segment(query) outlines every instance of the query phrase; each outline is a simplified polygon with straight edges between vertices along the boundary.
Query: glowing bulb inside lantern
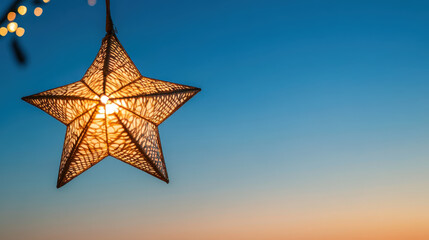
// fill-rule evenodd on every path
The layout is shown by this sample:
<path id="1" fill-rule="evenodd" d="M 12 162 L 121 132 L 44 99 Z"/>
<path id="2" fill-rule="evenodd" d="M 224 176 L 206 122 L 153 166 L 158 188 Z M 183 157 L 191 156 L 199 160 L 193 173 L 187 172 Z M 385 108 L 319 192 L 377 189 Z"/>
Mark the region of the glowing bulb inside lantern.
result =
<path id="1" fill-rule="evenodd" d="M 105 106 L 106 110 L 106 114 L 111 114 L 117 112 L 118 112 L 118 105 L 117 105 L 113 103 L 109 104 L 106 104 Z"/>
<path id="2" fill-rule="evenodd" d="M 104 104 L 106 104 L 107 103 L 109 99 L 106 95 L 102 95 L 100 98 L 100 102 Z"/>
<path id="3" fill-rule="evenodd" d="M 7 27 L 7 29 L 10 30 L 8 31 L 12 33 L 15 32 L 18 27 L 18 24 L 16 22 L 12 22 L 8 24 Z"/>
<path id="4" fill-rule="evenodd" d="M 27 7 L 25 6 L 22 6 L 18 7 L 18 13 L 21 15 L 25 15 L 27 11 Z"/>
<path id="5" fill-rule="evenodd" d="M 108 116 L 109 114 L 116 113 L 119 111 L 119 106 L 113 103 L 108 103 L 110 104 L 105 104 L 104 107 L 100 107 L 98 110 L 98 115 L 97 113 L 96 118 L 104 118 L 106 113 Z"/>

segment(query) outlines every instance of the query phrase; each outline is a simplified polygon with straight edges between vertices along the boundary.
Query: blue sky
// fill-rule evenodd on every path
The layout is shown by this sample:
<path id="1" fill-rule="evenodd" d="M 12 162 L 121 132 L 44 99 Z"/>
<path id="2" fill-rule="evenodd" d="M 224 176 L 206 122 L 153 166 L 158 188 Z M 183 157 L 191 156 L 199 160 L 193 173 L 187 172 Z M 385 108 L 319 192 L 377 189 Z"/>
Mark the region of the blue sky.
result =
<path id="1" fill-rule="evenodd" d="M 55 188 L 65 131 L 65 126 L 40 110 L 20 100 L 24 96 L 78 81 L 94 59 L 104 35 L 105 14 L 103 0 L 91 7 L 84 1 L 60 1 L 52 0 L 38 19 L 28 14 L 17 21 L 26 28 L 26 34 L 19 40 L 30 59 L 27 67 L 16 65 L 10 47 L 11 36 L 0 39 L 2 93 L 0 97 L 1 116 L 0 121 L 0 239 L 67 239 L 115 239 L 126 234 L 129 239 L 218 239 L 287 239 L 370 239 L 395 239 L 388 234 L 416 239 L 428 239 L 429 195 L 427 189 L 429 182 L 429 80 L 429 1 L 167 1 L 112 1 L 112 15 L 121 43 L 144 76 L 199 87 L 203 90 L 159 127 L 170 180 L 168 184 L 112 158 L 106 159 L 59 190 Z M 5 9 L 10 2 L 2 1 L 0 9 Z M 368 232 L 367 238 L 357 236 L 363 232 Z M 330 232 L 337 228 L 337 235 Z"/>

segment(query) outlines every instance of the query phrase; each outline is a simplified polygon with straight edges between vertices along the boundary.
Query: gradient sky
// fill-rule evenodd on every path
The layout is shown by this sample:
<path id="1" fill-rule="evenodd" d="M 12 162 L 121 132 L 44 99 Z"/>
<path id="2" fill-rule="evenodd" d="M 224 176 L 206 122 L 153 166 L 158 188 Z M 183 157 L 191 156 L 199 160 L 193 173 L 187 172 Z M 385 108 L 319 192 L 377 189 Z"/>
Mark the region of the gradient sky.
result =
<path id="1" fill-rule="evenodd" d="M 429 240 L 429 1 L 322 1 L 180 0 L 148 1 L 112 0 L 112 15 L 121 43 L 144 76 L 203 88 L 198 94 L 159 127 L 170 180 L 170 185 L 115 159 L 107 158 L 60 189 L 55 188 L 66 127 L 60 122 L 19 98 L 77 81 L 81 78 L 97 54 L 104 34 L 104 4 L 101 0 L 92 8 L 84 1 L 51 1 L 40 18 L 28 14 L 17 21 L 27 30 L 20 42 L 29 57 L 28 67 L 17 66 L 10 47 L 11 37 L 0 39 L 0 77 L 1 81 L 0 108 L 0 240 L 140 239 L 189 240 L 239 239 L 248 240 Z M 0 1 L 0 10 L 4 10 L 12 0 Z"/>

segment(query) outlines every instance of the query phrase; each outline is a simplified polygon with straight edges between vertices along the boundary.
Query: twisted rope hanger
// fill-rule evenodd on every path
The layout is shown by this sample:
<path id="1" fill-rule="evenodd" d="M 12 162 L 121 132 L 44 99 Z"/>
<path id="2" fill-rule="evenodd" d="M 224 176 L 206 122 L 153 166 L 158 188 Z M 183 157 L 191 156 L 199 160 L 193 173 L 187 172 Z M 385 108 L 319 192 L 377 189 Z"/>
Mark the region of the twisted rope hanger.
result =
<path id="1" fill-rule="evenodd" d="M 109 35 L 110 34 L 114 33 L 113 26 L 113 22 L 111 18 L 110 9 L 110 0 L 106 0 L 106 31 Z"/>

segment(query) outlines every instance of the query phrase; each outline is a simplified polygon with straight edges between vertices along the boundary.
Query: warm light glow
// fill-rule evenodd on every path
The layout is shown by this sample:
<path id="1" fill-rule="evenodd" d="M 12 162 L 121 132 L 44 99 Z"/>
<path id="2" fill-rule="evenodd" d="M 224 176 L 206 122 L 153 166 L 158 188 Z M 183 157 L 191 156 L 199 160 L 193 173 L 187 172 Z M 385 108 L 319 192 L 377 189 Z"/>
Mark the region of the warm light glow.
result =
<path id="1" fill-rule="evenodd" d="M 46 3 L 50 2 L 50 0 L 43 0 L 44 3 Z"/>
<path id="2" fill-rule="evenodd" d="M 24 35 L 25 31 L 25 29 L 21 27 L 18 27 L 16 31 L 16 35 L 19 37 L 22 37 Z"/>
<path id="3" fill-rule="evenodd" d="M 108 103 L 109 99 L 110 98 L 105 95 L 102 95 L 100 98 L 100 102 L 106 106 L 104 108 L 100 108 L 98 112 L 100 113 L 98 114 L 104 114 L 104 113 L 108 114 L 112 114 L 113 113 L 118 112 L 118 105 L 117 105 L 113 103 Z"/>
<path id="4" fill-rule="evenodd" d="M 119 110 L 119 106 L 113 103 L 108 103 L 110 104 L 106 104 L 105 106 L 98 109 L 98 115 L 97 113 L 96 118 L 103 118 L 105 117 L 104 114 L 108 114 L 117 113 Z"/>
<path id="5" fill-rule="evenodd" d="M 36 7 L 34 10 L 34 15 L 38 17 L 39 16 L 43 13 L 43 9 L 40 7 Z"/>
<path id="6" fill-rule="evenodd" d="M 88 3 L 90 6 L 94 6 L 96 4 L 96 0 L 88 0 Z"/>
<path id="7" fill-rule="evenodd" d="M 201 90 L 197 88 L 143 77 L 125 51 L 115 35 L 111 33 L 106 35 L 95 60 L 81 80 L 67 85 L 23 98 L 23 100 L 39 108 L 57 119 L 67 126 L 64 148 L 66 154 L 62 155 L 61 162 L 66 164 L 61 164 L 57 184 L 58 189 L 106 157 L 111 156 L 131 165 L 154 176 L 167 183 L 169 182 L 161 147 L 157 126 L 165 120 L 187 101 Z"/>
<path id="8" fill-rule="evenodd" d="M 16 13 L 14 12 L 9 12 L 7 16 L 8 21 L 12 21 L 15 20 L 16 16 Z"/>
<path id="9" fill-rule="evenodd" d="M 106 114 L 110 114 L 118 112 L 118 105 L 117 105 L 113 103 L 109 104 L 106 104 L 105 106 L 106 110 Z"/>
<path id="10" fill-rule="evenodd" d="M 107 96 L 103 95 L 100 97 L 100 102 L 104 104 L 106 104 L 108 102 L 109 98 Z"/>
<path id="11" fill-rule="evenodd" d="M 7 28 L 3 27 L 1 27 L 0 30 L 0 35 L 2 36 L 6 36 L 8 32 Z"/>
<path id="12" fill-rule="evenodd" d="M 18 27 L 18 24 L 16 22 L 12 22 L 8 24 L 7 27 L 7 29 L 10 30 L 8 31 L 12 33 L 16 31 Z"/>
<path id="13" fill-rule="evenodd" d="M 25 15 L 27 12 L 27 7 L 25 6 L 22 6 L 18 7 L 18 13 L 21 15 Z"/>

